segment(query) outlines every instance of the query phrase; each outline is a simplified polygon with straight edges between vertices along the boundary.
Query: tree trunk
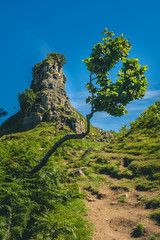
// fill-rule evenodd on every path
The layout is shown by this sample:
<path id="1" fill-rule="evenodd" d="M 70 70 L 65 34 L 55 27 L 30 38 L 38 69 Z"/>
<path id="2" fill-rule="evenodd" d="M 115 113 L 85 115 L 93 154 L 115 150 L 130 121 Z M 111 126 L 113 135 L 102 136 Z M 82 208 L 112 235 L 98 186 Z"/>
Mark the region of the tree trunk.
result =
<path id="1" fill-rule="evenodd" d="M 59 140 L 58 142 L 53 145 L 53 146 L 47 153 L 43 158 L 43 159 L 28 173 L 32 175 L 40 170 L 47 162 L 50 156 L 55 152 L 58 147 L 60 147 L 61 144 L 68 140 L 73 139 L 82 139 L 89 133 L 90 129 L 90 119 L 91 119 L 93 115 L 93 111 L 91 114 L 87 115 L 87 131 L 83 133 L 79 134 L 70 134 L 66 135 Z"/>

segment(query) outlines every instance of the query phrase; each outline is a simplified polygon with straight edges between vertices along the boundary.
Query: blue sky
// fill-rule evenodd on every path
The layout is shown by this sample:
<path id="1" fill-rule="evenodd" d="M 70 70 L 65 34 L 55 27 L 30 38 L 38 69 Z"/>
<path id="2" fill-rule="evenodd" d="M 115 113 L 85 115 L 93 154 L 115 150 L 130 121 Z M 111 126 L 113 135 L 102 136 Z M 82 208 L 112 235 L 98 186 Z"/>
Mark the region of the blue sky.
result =
<path id="1" fill-rule="evenodd" d="M 150 86 L 144 99 L 132 102 L 127 107 L 129 114 L 122 117 L 112 117 L 103 112 L 95 114 L 92 120 L 92 124 L 105 130 L 113 130 L 117 131 L 125 124 L 135 120 L 139 115 L 145 109 L 156 100 L 159 99 L 160 93 L 159 66 L 160 47 L 159 43 L 160 35 L 160 16 L 159 12 L 160 6 L 160 2 L 156 0 L 149 1 L 139 0 L 130 1 L 122 0 L 107 1 L 103 0 L 96 1 L 86 0 L 77 1 L 65 0 L 58 1 L 50 0 L 43 1 L 41 0 L 15 1 L 0 0 L 0 51 L 1 55 L 0 60 L 0 67 L 1 71 L 0 78 L 1 83 L 0 106 L 8 111 L 8 117 L 12 115 L 18 111 L 13 108 L 18 106 L 17 98 L 17 94 L 30 87 L 32 76 L 31 72 L 34 65 L 44 59 L 49 52 L 58 52 L 65 55 L 67 59 L 67 63 L 64 67 L 64 72 L 67 77 L 66 89 L 72 104 L 76 109 L 84 115 L 90 112 L 90 108 L 85 103 L 85 99 L 88 93 L 85 86 L 89 78 L 89 73 L 86 69 L 85 64 L 81 61 L 90 55 L 93 45 L 102 39 L 102 33 L 105 27 L 114 32 L 117 36 L 123 33 L 126 38 L 130 40 L 132 47 L 129 57 L 139 58 L 141 65 L 148 65 L 148 69 L 146 73 Z M 6 118 L 1 118 L 0 123 L 1 124 Z M 113 70 L 113 78 L 116 73 Z"/>

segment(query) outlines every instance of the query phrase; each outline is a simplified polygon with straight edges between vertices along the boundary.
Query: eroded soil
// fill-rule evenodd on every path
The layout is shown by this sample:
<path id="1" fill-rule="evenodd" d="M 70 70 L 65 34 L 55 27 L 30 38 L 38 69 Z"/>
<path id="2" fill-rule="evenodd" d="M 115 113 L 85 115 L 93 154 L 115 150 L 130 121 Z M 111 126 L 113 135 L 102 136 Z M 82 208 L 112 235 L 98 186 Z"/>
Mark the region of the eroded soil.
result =
<path id="1" fill-rule="evenodd" d="M 92 195 L 91 191 L 87 191 L 86 203 L 89 209 L 88 215 L 88 219 L 94 224 L 95 232 L 94 230 L 93 240 L 125 240 L 134 239 L 132 235 L 133 231 L 137 224 L 141 222 L 145 226 L 145 231 L 144 235 L 136 239 L 147 240 L 155 233 L 160 231 L 160 228 L 155 221 L 150 219 L 147 217 L 154 209 L 146 209 L 144 204 L 142 202 L 138 201 L 138 197 L 142 195 L 147 195 L 147 194 L 151 197 L 152 193 L 155 197 L 159 193 L 143 192 L 139 192 L 134 189 L 130 189 L 127 193 L 124 189 L 112 190 L 109 185 L 105 185 L 98 190 L 102 193 L 102 199 L 97 199 L 96 195 Z M 126 202 L 119 202 L 119 198 L 124 194 L 126 198 Z"/>

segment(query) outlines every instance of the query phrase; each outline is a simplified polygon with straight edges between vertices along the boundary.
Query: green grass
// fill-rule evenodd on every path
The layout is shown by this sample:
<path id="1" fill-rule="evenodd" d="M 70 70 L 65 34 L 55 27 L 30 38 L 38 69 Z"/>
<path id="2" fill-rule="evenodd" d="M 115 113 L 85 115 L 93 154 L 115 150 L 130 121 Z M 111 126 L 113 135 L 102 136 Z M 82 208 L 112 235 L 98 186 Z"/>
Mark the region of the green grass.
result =
<path id="1" fill-rule="evenodd" d="M 125 203 L 126 201 L 126 195 L 124 194 L 120 196 L 119 195 L 118 202 L 120 202 Z"/>
<path id="2" fill-rule="evenodd" d="M 156 220 L 159 225 L 160 223 L 160 209 L 158 209 L 156 210 L 149 215 L 150 218 Z"/>
<path id="3" fill-rule="evenodd" d="M 153 158 L 159 158 L 160 156 L 160 123 L 160 101 L 157 101 L 153 104 L 138 117 L 135 121 L 130 123 L 131 128 L 130 129 L 126 129 L 118 134 L 117 135 L 116 139 L 112 139 L 109 150 L 117 152 L 117 151 L 122 152 L 130 153 L 131 154 L 148 156 L 148 155 Z"/>
<path id="4" fill-rule="evenodd" d="M 0 239 L 7 240 L 10 235 L 14 239 L 18 240 L 25 239 L 57 239 L 91 239 L 92 231 L 92 226 L 82 217 L 87 214 L 83 200 L 83 194 L 80 193 L 77 184 L 72 177 L 70 177 L 64 165 L 64 158 L 68 155 L 68 162 L 75 156 L 70 152 L 74 149 L 75 151 L 84 150 L 91 146 L 95 147 L 95 144 L 88 140 L 69 141 L 62 145 L 50 159 L 46 166 L 33 176 L 28 176 L 27 172 L 31 170 L 42 158 L 54 143 L 67 133 L 68 129 L 62 131 L 56 132 L 53 124 L 42 123 L 36 128 L 29 131 L 15 134 L 6 135 L 1 138 L 0 151 L 1 164 L 0 169 L 0 224 Z"/>
<path id="5" fill-rule="evenodd" d="M 158 159 L 151 159 L 153 160 L 149 159 L 149 160 L 146 159 L 142 161 L 134 161 L 130 163 L 129 168 L 133 173 L 135 175 L 140 176 L 144 175 L 142 176 L 149 176 L 151 180 L 152 179 L 159 180 L 158 175 L 157 178 L 155 174 L 159 172 L 160 170 L 160 163 Z"/>
<path id="6" fill-rule="evenodd" d="M 145 205 L 147 209 L 153 208 L 152 209 L 160 208 L 160 198 L 150 198 L 150 199 L 145 195 L 143 195 L 139 197 L 138 200 L 139 202 L 143 202 Z"/>

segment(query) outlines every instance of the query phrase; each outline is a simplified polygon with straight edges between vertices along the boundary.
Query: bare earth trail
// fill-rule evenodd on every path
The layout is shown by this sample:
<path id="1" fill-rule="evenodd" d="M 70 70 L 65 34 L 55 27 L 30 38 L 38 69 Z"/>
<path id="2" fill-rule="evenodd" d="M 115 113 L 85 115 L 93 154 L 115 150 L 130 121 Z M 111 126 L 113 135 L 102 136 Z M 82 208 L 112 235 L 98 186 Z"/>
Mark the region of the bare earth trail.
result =
<path id="1" fill-rule="evenodd" d="M 101 199 L 97 199 L 96 197 L 90 196 L 90 192 L 88 195 L 87 205 L 89 209 L 88 216 L 89 220 L 94 223 L 95 231 L 93 236 L 93 240 L 126 240 L 133 239 L 132 234 L 133 230 L 137 223 L 141 222 L 145 225 L 146 232 L 144 236 L 140 238 L 135 239 L 150 239 L 150 236 L 159 230 L 159 226 L 156 225 L 154 221 L 146 217 L 154 210 L 149 209 L 145 209 L 143 205 L 137 203 L 137 197 L 140 195 L 134 190 L 129 191 L 131 192 L 126 192 L 123 190 L 116 191 L 111 189 L 107 186 L 100 190 L 105 196 Z M 126 194 L 127 199 L 125 203 L 118 202 L 118 197 L 123 194 Z"/>
<path id="2" fill-rule="evenodd" d="M 105 184 L 97 190 L 104 195 L 99 199 L 89 191 L 87 191 L 86 204 L 89 210 L 87 218 L 94 224 L 94 231 L 93 240 L 125 240 L 134 239 L 132 235 L 134 229 L 138 223 L 143 223 L 144 227 L 145 227 L 145 231 L 144 235 L 136 239 L 147 240 L 151 239 L 151 235 L 153 235 L 157 232 L 160 232 L 160 227 L 155 221 L 150 219 L 147 217 L 150 213 L 154 211 L 153 209 L 146 209 L 143 203 L 138 201 L 138 197 L 145 195 L 149 197 L 157 197 L 159 194 L 159 192 L 140 192 L 132 188 L 126 191 L 122 188 L 116 190 L 112 190 L 108 184 Z M 121 195 L 125 195 L 126 198 L 126 202 L 119 202 L 118 200 Z M 114 184 L 118 183 L 119 180 L 111 178 L 107 176 L 108 180 Z"/>

